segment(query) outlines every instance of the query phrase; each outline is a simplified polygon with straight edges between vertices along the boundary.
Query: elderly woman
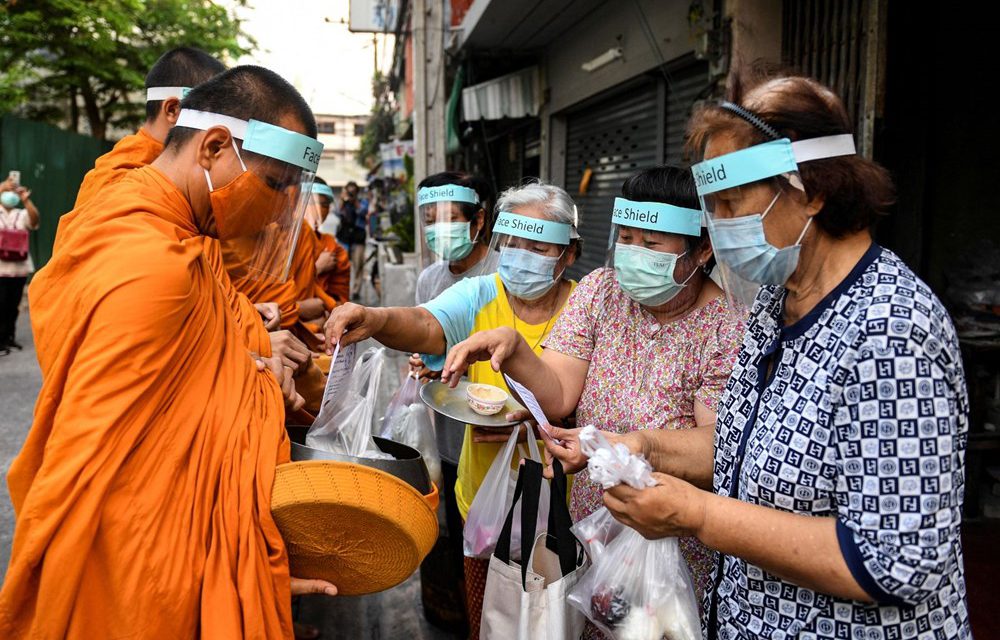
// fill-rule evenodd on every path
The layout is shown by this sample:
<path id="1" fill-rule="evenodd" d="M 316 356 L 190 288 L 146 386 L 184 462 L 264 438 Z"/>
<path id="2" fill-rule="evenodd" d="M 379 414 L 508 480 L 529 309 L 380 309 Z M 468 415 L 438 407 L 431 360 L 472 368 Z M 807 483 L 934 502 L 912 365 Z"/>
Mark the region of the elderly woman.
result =
<path id="1" fill-rule="evenodd" d="M 614 515 L 648 537 L 692 535 L 723 554 L 708 608 L 708 637 L 735 638 L 781 636 L 865 638 L 970 638 L 960 532 L 968 404 L 958 341 L 947 311 L 927 286 L 897 256 L 873 243 L 868 229 L 891 200 L 892 184 L 883 168 L 854 154 L 849 118 L 841 101 L 830 90 L 804 77 L 774 78 L 694 116 L 690 143 L 706 160 L 693 168 L 719 261 L 728 267 L 728 278 L 761 284 L 734 371 L 719 406 L 713 463 L 701 454 L 705 444 L 683 442 L 660 432 L 640 432 L 625 439 L 634 450 L 643 451 L 659 471 L 658 486 L 640 492 L 619 486 L 604 496 Z"/>
<path id="2" fill-rule="evenodd" d="M 731 371 L 743 329 L 744 307 L 733 308 L 708 274 L 712 260 L 712 251 L 689 170 L 662 166 L 637 173 L 626 180 L 614 206 L 610 265 L 583 278 L 539 356 L 520 335 L 506 328 L 474 335 L 451 351 L 443 375 L 452 377 L 470 363 L 484 358 L 530 389 L 549 418 L 561 418 L 576 411 L 578 425 L 593 425 L 609 433 L 622 434 L 639 429 L 698 430 L 709 434 L 714 428 L 718 399 Z M 584 518 L 602 505 L 600 485 L 590 482 L 585 469 L 576 476 L 571 493 L 571 510 L 575 521 Z M 692 537 L 681 542 L 699 593 L 709 587 L 713 563 L 710 553 Z"/>
<path id="3" fill-rule="evenodd" d="M 338 341 L 343 346 L 371 337 L 391 348 L 421 353 L 424 362 L 433 369 L 441 369 L 447 349 L 475 333 L 506 326 L 517 332 L 536 351 L 548 336 L 576 283 L 563 277 L 565 270 L 574 263 L 580 249 L 575 206 L 564 189 L 539 182 L 507 190 L 498 198 L 498 216 L 490 248 L 499 252 L 497 273 L 464 279 L 421 307 L 370 308 L 349 304 L 334 309 L 325 326 L 328 348 Z M 501 445 L 474 441 L 473 428 L 466 426 L 455 490 L 460 515 L 465 520 L 474 497 Z M 478 636 L 488 560 L 465 558 L 467 606 L 473 638 Z M 502 376 L 485 363 L 470 368 L 469 380 L 507 388 Z"/>

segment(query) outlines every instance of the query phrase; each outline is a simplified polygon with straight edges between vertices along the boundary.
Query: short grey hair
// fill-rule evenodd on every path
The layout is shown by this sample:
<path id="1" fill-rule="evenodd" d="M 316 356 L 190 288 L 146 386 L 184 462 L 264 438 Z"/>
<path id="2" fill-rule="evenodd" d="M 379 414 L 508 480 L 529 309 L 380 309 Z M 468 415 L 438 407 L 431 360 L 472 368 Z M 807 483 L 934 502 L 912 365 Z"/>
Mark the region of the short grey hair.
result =
<path id="1" fill-rule="evenodd" d="M 513 207 L 536 205 L 542 205 L 547 216 L 554 221 L 571 225 L 571 238 L 578 238 L 579 215 L 577 207 L 567 192 L 560 187 L 538 180 L 523 185 L 510 188 L 501 193 L 497 202 L 497 212 L 511 211 Z"/>

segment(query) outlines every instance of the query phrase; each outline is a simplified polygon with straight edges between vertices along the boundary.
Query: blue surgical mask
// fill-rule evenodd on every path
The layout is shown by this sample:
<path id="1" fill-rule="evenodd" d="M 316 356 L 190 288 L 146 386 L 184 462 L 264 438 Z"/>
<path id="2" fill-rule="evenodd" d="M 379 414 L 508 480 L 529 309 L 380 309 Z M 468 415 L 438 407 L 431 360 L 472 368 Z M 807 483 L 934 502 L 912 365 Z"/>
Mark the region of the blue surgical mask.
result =
<path id="1" fill-rule="evenodd" d="M 560 258 L 540 255 L 528 250 L 513 248 L 504 248 L 500 253 L 497 271 L 502 283 L 511 295 L 524 300 L 534 300 L 544 295 L 556 284 L 555 269 Z"/>
<path id="2" fill-rule="evenodd" d="M 20 197 L 14 191 L 5 191 L 0 194 L 0 204 L 8 208 L 12 208 L 17 207 L 20 203 Z"/>
<path id="3" fill-rule="evenodd" d="M 630 244 L 617 243 L 615 248 L 614 265 L 617 280 L 622 290 L 631 298 L 640 304 L 651 307 L 662 305 L 673 298 L 684 288 L 695 272 L 688 275 L 684 282 L 678 283 L 673 276 L 677 260 L 685 254 L 666 253 Z"/>
<path id="4" fill-rule="evenodd" d="M 427 244 L 431 250 L 445 260 L 452 261 L 461 260 L 470 254 L 474 246 L 473 242 L 470 237 L 470 222 L 440 222 L 428 225 L 425 229 Z"/>
<path id="5" fill-rule="evenodd" d="M 784 285 L 797 266 L 801 247 L 800 243 L 811 223 L 812 217 L 808 220 L 802 232 L 794 245 L 780 249 L 767 242 L 763 226 L 763 219 L 771 210 L 780 195 L 780 191 L 762 214 L 755 214 L 727 219 L 715 219 L 711 221 L 709 227 L 714 253 L 720 262 L 745 280 L 765 285 Z"/>

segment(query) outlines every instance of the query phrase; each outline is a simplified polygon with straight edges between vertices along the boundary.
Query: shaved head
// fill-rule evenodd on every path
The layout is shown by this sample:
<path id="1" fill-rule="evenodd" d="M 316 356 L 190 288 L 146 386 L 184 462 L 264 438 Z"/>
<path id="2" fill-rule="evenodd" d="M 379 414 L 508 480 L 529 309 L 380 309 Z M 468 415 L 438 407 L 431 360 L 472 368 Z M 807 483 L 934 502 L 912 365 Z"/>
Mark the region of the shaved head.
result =
<path id="1" fill-rule="evenodd" d="M 149 71 L 145 79 L 145 88 L 164 87 L 194 87 L 225 71 L 225 65 L 214 57 L 199 49 L 185 46 L 172 49 L 161 56 Z M 154 120 L 159 113 L 163 102 L 161 99 L 146 102 L 146 115 L 148 120 Z"/>
<path id="2" fill-rule="evenodd" d="M 229 70 L 194 88 L 181 103 L 182 108 L 216 113 L 244 120 L 256 120 L 288 128 L 284 123 L 291 119 L 305 135 L 315 138 L 317 134 L 316 121 L 309 106 L 293 86 L 274 72 L 259 66 L 243 65 Z M 174 127 L 166 139 L 166 146 L 175 150 L 196 134 L 196 130 L 185 127 Z"/>

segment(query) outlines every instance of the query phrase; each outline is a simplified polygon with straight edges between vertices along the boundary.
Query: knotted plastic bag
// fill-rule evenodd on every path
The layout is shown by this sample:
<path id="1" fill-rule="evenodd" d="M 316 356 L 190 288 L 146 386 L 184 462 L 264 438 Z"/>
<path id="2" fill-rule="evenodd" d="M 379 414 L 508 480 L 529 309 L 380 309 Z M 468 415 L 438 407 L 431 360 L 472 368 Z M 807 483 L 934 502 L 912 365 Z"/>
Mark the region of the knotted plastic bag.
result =
<path id="1" fill-rule="evenodd" d="M 659 640 L 665 636 L 670 640 L 700 640 L 701 634 L 696 596 L 686 563 L 681 554 L 677 538 L 646 539 L 634 530 L 614 520 L 605 507 L 573 526 L 573 531 L 584 545 L 591 559 L 592 567 L 568 596 L 570 604 L 584 613 L 588 619 L 616 640 Z M 655 486 L 651 467 L 645 459 L 632 453 L 622 444 L 611 445 L 594 427 L 585 427 L 580 434 L 581 451 L 590 455 L 588 474 L 606 489 L 623 483 L 638 489 Z"/>

